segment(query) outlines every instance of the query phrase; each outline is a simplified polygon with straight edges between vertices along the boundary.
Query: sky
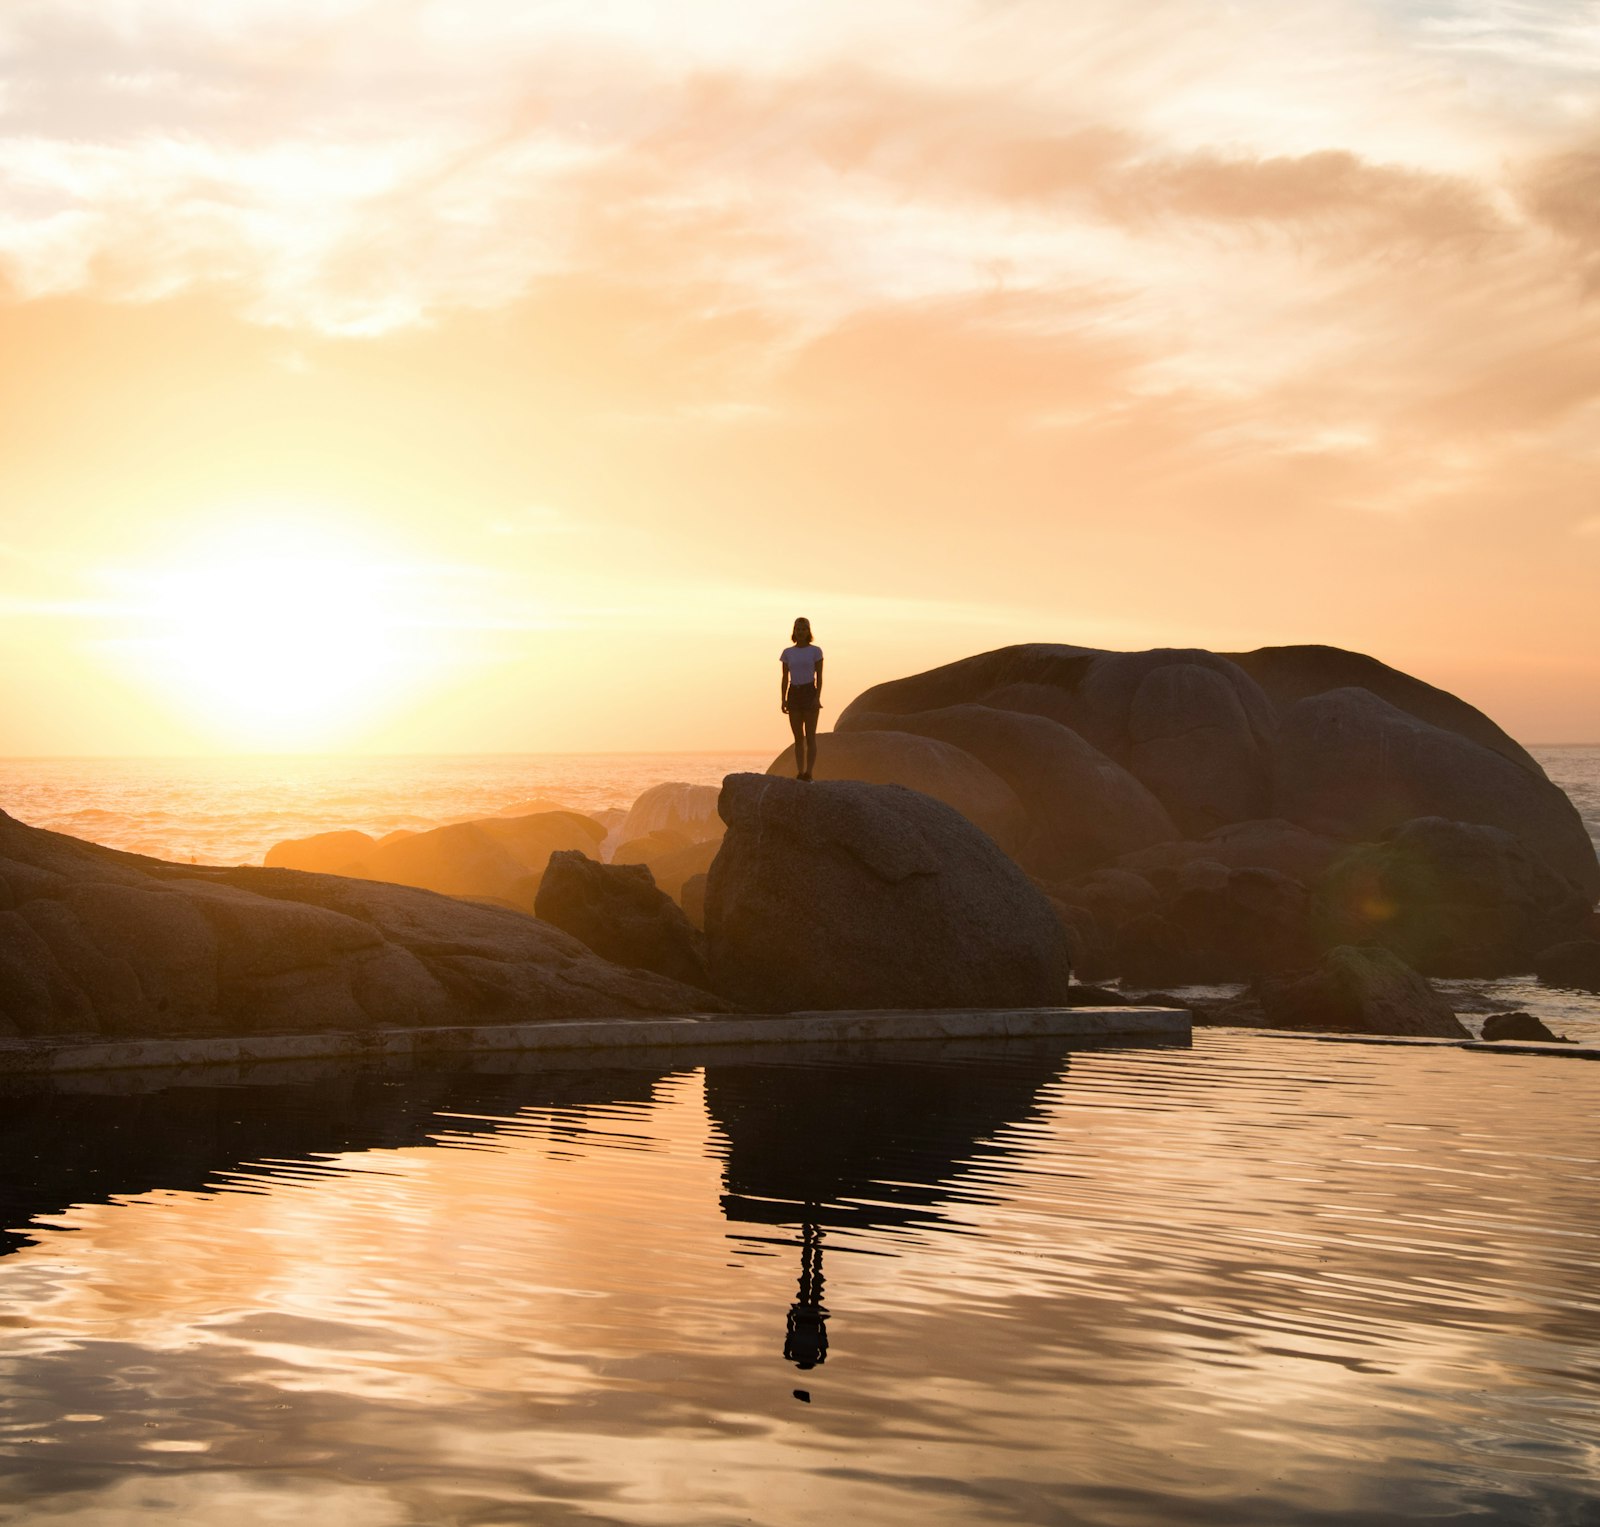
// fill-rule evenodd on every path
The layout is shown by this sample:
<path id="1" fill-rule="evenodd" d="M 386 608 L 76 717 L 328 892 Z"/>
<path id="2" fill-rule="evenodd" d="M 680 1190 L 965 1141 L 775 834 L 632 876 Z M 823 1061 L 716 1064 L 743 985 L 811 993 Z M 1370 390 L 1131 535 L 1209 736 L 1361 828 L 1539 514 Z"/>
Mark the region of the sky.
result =
<path id="1" fill-rule="evenodd" d="M 1600 741 L 1600 7 L 1575 1 L 1150 0 L 550 3 L 474 0 L 9 0 L 0 10 L 0 754 L 776 749 L 787 739 L 774 684 L 792 618 L 807 614 L 827 655 L 823 721 L 867 685 L 1014 641 L 1231 649 L 1314 641 L 1358 649 L 1465 696 L 1526 742 Z"/>

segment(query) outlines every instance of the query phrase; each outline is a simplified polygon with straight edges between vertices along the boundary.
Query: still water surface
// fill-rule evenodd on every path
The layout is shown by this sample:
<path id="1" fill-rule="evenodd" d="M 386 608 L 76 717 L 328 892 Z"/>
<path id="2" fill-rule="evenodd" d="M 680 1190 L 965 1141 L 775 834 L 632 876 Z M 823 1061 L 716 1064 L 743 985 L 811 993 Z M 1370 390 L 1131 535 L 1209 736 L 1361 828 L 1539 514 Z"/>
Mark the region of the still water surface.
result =
<path id="1" fill-rule="evenodd" d="M 0 1500 L 0 1522 L 389 1523 L 1575 1523 L 1600 1519 L 1600 1065 L 1571 1060 L 1306 1042 L 1204 1030 L 1191 1048 L 1077 1050 L 1027 1043 L 717 1058 L 698 1068 L 474 1074 L 371 1072 L 253 1085 L 0 1098 Z"/>

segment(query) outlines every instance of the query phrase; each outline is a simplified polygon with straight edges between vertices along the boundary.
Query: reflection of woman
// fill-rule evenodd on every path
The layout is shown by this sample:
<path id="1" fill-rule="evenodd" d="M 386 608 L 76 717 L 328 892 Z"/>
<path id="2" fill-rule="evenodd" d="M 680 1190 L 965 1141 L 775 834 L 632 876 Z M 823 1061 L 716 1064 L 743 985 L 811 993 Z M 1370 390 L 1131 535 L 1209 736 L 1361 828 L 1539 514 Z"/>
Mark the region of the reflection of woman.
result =
<path id="1" fill-rule="evenodd" d="M 802 616 L 794 622 L 791 645 L 781 653 L 782 674 L 780 695 L 783 711 L 789 718 L 795 746 L 797 778 L 810 782 L 816 755 L 816 738 L 823 673 L 823 652 L 813 643 L 810 622 Z"/>

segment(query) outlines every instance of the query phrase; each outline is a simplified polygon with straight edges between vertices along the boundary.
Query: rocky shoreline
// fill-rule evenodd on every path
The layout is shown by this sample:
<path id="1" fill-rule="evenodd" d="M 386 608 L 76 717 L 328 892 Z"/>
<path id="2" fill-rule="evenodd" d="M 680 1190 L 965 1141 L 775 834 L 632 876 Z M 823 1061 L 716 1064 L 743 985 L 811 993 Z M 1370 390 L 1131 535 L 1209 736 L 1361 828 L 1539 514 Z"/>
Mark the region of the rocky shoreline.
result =
<path id="1" fill-rule="evenodd" d="M 1573 805 L 1520 746 L 1465 702 L 1358 654 L 1307 646 L 1229 655 L 1186 649 L 1123 654 L 1037 643 L 988 653 L 866 691 L 822 738 L 815 786 L 795 783 L 785 758 L 716 787 L 663 783 L 605 821 L 536 801 L 493 817 L 377 837 L 342 829 L 276 845 L 261 868 L 178 865 L 109 850 L 0 817 L 0 1037 L 308 1032 L 741 1011 L 1052 1007 L 1080 1003 L 1108 979 L 1125 993 L 1231 982 L 1240 992 L 1220 1007 L 1194 1003 L 1197 1021 L 1317 1031 L 1471 1038 L 1429 980 L 1536 973 L 1553 988 L 1600 990 L 1600 862 Z"/>

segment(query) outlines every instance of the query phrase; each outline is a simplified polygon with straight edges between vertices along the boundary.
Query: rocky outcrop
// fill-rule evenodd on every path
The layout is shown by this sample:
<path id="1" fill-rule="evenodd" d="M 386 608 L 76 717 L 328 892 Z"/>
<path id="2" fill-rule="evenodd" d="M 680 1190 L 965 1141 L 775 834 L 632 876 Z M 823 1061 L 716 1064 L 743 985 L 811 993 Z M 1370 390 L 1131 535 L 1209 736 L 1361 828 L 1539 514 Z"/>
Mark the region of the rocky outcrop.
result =
<path id="1" fill-rule="evenodd" d="M 432 829 L 388 844 L 345 866 L 341 873 L 353 877 L 434 890 L 449 895 L 497 902 L 531 912 L 540 879 L 551 854 L 565 849 L 596 853 L 606 833 L 600 824 L 576 813 L 557 811 L 520 818 L 488 818 Z"/>
<path id="2" fill-rule="evenodd" d="M 573 935 L 602 957 L 627 967 L 646 970 L 696 986 L 706 985 L 704 942 L 675 901 L 658 889 L 647 866 L 602 864 L 575 850 L 552 853 L 535 901 L 536 916 Z"/>
<path id="3" fill-rule="evenodd" d="M 1520 839 L 1501 829 L 1432 817 L 1406 822 L 1377 843 L 1356 846 L 1331 867 L 1319 888 L 1317 922 L 1323 940 L 1334 943 L 1380 943 L 1427 975 L 1476 976 L 1530 968 L 1536 951 L 1579 926 L 1587 916 L 1587 903 Z"/>
<path id="4" fill-rule="evenodd" d="M 873 784 L 898 784 L 950 805 L 1016 857 L 1025 853 L 1032 834 L 1026 811 L 1013 790 L 988 767 L 963 749 L 935 739 L 901 731 L 833 732 L 820 741 L 814 773 L 817 781 L 850 780 Z M 794 779 L 794 751 L 791 746 L 769 766 L 768 775 Z"/>
<path id="5" fill-rule="evenodd" d="M 1600 992 L 1600 941 L 1588 939 L 1575 939 L 1551 946 L 1540 951 L 1534 958 L 1533 968 L 1541 984 L 1578 990 Z"/>
<path id="6" fill-rule="evenodd" d="M 1421 1037 L 1471 1038 L 1448 1004 L 1422 977 L 1390 952 L 1382 948 L 1341 946 L 1329 951 L 1313 971 L 1258 982 L 1257 995 L 1270 1026 L 1307 1030 Z"/>
<path id="7" fill-rule="evenodd" d="M 570 935 L 526 915 L 398 886 L 277 868 L 219 868 L 179 865 L 119 852 L 22 825 L 0 812 L 0 1012 L 15 1033 L 135 1035 L 269 1032 L 634 1016 L 703 1010 L 722 1006 L 704 991 L 606 962 Z"/>
<path id="8" fill-rule="evenodd" d="M 656 833 L 643 840 L 637 840 L 621 845 L 613 855 L 612 863 L 644 865 L 648 868 L 660 890 L 675 899 L 680 897 L 683 886 L 689 879 L 707 872 L 719 848 L 720 838 L 684 843 L 666 843 L 664 834 Z"/>
<path id="9" fill-rule="evenodd" d="M 720 839 L 725 828 L 717 812 L 718 786 L 665 781 L 646 789 L 634 802 L 618 830 L 618 840 L 623 842 L 663 831 L 681 833 L 686 842 Z"/>
<path id="10" fill-rule="evenodd" d="M 1013 790 L 1033 829 L 1017 857 L 1032 873 L 1051 878 L 1071 875 L 1138 849 L 1177 838 L 1178 831 L 1164 807 L 1136 778 L 1068 728 L 1047 717 L 970 704 L 891 717 L 853 711 L 841 726 L 879 732 L 892 723 L 896 731 L 934 739 L 974 757 Z"/>
<path id="11" fill-rule="evenodd" d="M 1207 980 L 1206 972 L 1262 973 L 1340 944 L 1377 939 L 1434 969 L 1489 974 L 1525 969 L 1532 950 L 1583 928 L 1570 914 L 1600 897 L 1600 860 L 1574 807 L 1521 747 L 1466 702 L 1359 654 L 1310 645 L 1227 655 L 1186 648 L 1114 654 L 1078 647 L 1031 644 L 1000 649 L 869 689 L 844 711 L 821 753 L 850 737 L 900 732 L 937 738 L 984 764 L 1013 788 L 1026 816 L 1021 842 L 1002 843 L 1040 881 L 1097 977 L 1115 974 L 1122 962 L 1165 979 Z M 1175 830 L 1117 851 L 1131 788 L 1159 806 Z M 1102 876 L 1124 870 L 1148 888 L 1131 901 Z M 1363 898 L 1358 892 L 1380 877 L 1393 895 Z M 1406 826 L 1425 817 L 1458 825 L 1423 832 Z M 1090 754 L 1106 765 L 1096 779 L 1080 767 Z M 1219 882 L 1221 871 L 1266 873 Z M 1260 937 L 1250 934 L 1252 916 L 1265 918 Z M 1421 856 L 1428 873 L 1406 870 Z"/>
<path id="12" fill-rule="evenodd" d="M 1276 812 L 1311 829 L 1351 840 L 1373 839 L 1413 818 L 1434 817 L 1500 828 L 1516 836 L 1591 902 L 1600 894 L 1600 871 L 1592 844 L 1574 807 L 1545 777 L 1465 737 L 1424 722 L 1364 689 L 1345 688 L 1297 701 L 1285 711 L 1280 726 L 1274 788 Z"/>
<path id="13" fill-rule="evenodd" d="M 719 808 L 729 830 L 707 880 L 706 923 L 713 987 L 742 1007 L 776 1011 L 895 1007 L 1038 1006 L 1064 1002 L 1072 971 L 1065 936 L 1048 903 L 1013 862 L 956 810 L 926 795 L 900 787 L 851 782 L 803 783 L 769 776 L 731 775 L 724 783 Z"/>
<path id="14" fill-rule="evenodd" d="M 263 861 L 266 867 L 293 869 L 324 873 L 339 873 L 352 862 L 372 852 L 378 843 L 370 834 L 357 830 L 336 830 L 278 843 L 267 852 Z"/>

